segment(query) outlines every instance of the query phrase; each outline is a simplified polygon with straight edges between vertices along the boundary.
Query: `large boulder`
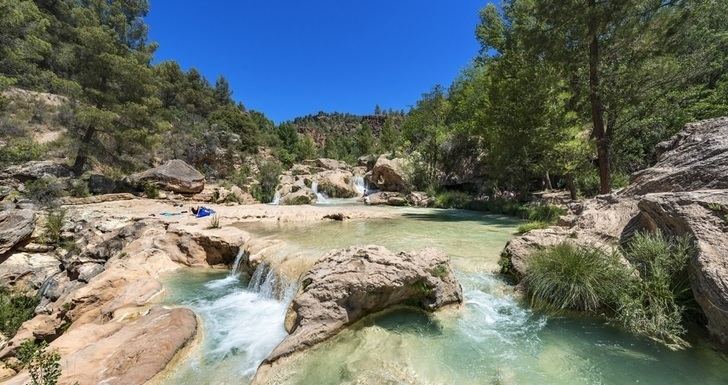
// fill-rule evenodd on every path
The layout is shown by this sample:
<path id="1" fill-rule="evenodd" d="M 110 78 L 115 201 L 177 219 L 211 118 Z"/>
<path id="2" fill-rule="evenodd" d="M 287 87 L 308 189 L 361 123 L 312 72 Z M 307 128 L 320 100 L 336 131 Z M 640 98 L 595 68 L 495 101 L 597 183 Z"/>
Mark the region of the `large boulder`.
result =
<path id="1" fill-rule="evenodd" d="M 364 202 L 368 205 L 376 206 L 379 205 L 402 206 L 407 204 L 406 196 L 402 193 L 397 192 L 379 191 L 371 194 L 365 197 Z"/>
<path id="2" fill-rule="evenodd" d="M 381 190 L 386 191 L 402 192 L 406 193 L 412 189 L 411 188 L 406 171 L 406 160 L 399 158 L 389 159 L 382 155 L 377 161 L 372 170 L 372 174 L 370 180 L 375 185 Z"/>
<path id="3" fill-rule="evenodd" d="M 687 234 L 694 240 L 696 249 L 689 264 L 691 284 L 695 298 L 702 309 L 708 322 L 708 331 L 724 346 L 728 346 L 728 190 L 706 190 L 692 192 L 648 194 L 640 201 L 639 208 L 649 220 L 650 227 L 671 234 L 682 235 Z"/>
<path id="4" fill-rule="evenodd" d="M 318 167 L 322 168 L 326 170 L 346 170 L 350 168 L 345 162 L 327 158 L 319 158 L 314 161 L 313 164 Z"/>
<path id="5" fill-rule="evenodd" d="M 316 178 L 318 182 L 318 191 L 331 198 L 349 198 L 356 197 L 361 195 L 356 189 L 353 184 L 353 180 L 354 176 L 351 172 L 343 170 L 331 170 L 322 172 L 316 175 Z"/>
<path id="6" fill-rule="evenodd" d="M 15 292 L 35 294 L 37 291 L 46 280 L 61 271 L 61 263 L 56 257 L 51 254 L 39 253 L 14 253 L 0 264 L 0 287 L 11 290 Z"/>
<path id="7" fill-rule="evenodd" d="M 183 161 L 177 159 L 173 159 L 160 166 L 145 171 L 131 175 L 129 179 L 134 185 L 141 185 L 145 183 L 154 183 L 163 189 L 184 194 L 193 194 L 201 192 L 204 188 L 205 183 L 205 179 L 204 175 Z"/>
<path id="8" fill-rule="evenodd" d="M 679 133 L 669 140 L 658 145 L 659 158 L 656 166 L 634 173 L 631 185 L 624 190 L 623 194 L 628 195 L 676 191 L 689 191 L 701 189 L 728 189 L 728 116 L 689 124 Z"/>
<path id="9" fill-rule="evenodd" d="M 4 170 L 5 176 L 13 178 L 22 182 L 39 179 L 43 177 L 58 177 L 58 178 L 71 176 L 72 172 L 70 168 L 65 163 L 51 160 L 45 160 L 43 161 L 32 161 L 19 165 L 10 166 Z"/>
<path id="10" fill-rule="evenodd" d="M 27 240 L 32 234 L 35 228 L 35 215 L 33 211 L 28 209 L 12 209 L 10 210 L 0 211 L 0 256 L 4 255 L 17 245 Z"/>
<path id="11" fill-rule="evenodd" d="M 285 205 L 303 205 L 312 204 L 317 201 L 317 195 L 311 189 L 307 187 L 298 186 L 294 191 L 281 196 L 280 199 L 280 204 Z"/>
<path id="12" fill-rule="evenodd" d="M 287 312 L 285 326 L 289 334 L 274 350 L 263 363 L 270 364 L 281 358 L 306 349 L 333 336 L 346 326 L 355 322 L 368 315 L 393 306 L 405 304 L 415 306 L 431 312 L 446 305 L 462 303 L 463 297 L 462 290 L 452 271 L 448 257 L 445 253 L 432 249 L 408 253 L 404 252 L 394 253 L 381 246 L 364 246 L 331 251 L 314 264 L 312 268 L 302 276 L 301 285 Z"/>

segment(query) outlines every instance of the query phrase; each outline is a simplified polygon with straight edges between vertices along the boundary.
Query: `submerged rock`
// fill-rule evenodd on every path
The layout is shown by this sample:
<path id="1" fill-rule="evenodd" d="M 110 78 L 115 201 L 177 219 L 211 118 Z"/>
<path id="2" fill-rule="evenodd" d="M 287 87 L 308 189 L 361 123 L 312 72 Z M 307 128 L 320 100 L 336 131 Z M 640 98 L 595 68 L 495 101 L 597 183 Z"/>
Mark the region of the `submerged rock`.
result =
<path id="1" fill-rule="evenodd" d="M 17 245 L 27 240 L 32 234 L 35 228 L 35 215 L 33 211 L 28 209 L 9 209 L 11 210 L 0 211 L 0 256 L 4 255 Z"/>
<path id="2" fill-rule="evenodd" d="M 183 161 L 177 159 L 173 159 L 162 165 L 143 172 L 131 175 L 129 179 L 133 184 L 138 185 L 148 182 L 157 184 L 160 188 L 171 191 L 186 194 L 193 194 L 201 192 L 204 188 L 205 183 L 205 179 L 204 175 Z"/>
<path id="3" fill-rule="evenodd" d="M 431 249 L 408 253 L 404 252 L 394 253 L 381 246 L 365 246 L 331 251 L 317 262 L 301 279 L 301 287 L 290 305 L 286 317 L 285 326 L 290 335 L 265 359 L 264 364 L 272 364 L 281 358 L 306 349 L 335 335 L 343 328 L 368 315 L 396 305 L 412 305 L 431 312 L 449 304 L 460 304 L 463 299 L 462 290 L 452 271 L 448 256 L 443 252 Z"/>

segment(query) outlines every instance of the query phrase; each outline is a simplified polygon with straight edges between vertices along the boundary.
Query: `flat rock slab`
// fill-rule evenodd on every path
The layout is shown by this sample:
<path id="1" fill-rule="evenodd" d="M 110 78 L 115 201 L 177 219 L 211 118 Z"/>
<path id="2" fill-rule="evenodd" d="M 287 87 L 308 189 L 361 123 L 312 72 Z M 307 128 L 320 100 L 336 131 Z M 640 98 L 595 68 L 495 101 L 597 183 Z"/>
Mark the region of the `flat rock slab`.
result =
<path id="1" fill-rule="evenodd" d="M 197 322 L 193 312 L 183 308 L 167 309 L 157 307 L 133 322 L 114 322 L 103 324 L 87 324 L 69 331 L 53 342 L 49 347 L 59 351 L 63 357 L 62 362 L 62 376 L 59 381 L 59 385 L 95 385 L 99 384 L 112 385 L 142 385 L 164 370 L 177 353 L 194 338 L 197 328 Z M 21 373 L 4 384 L 6 385 L 23 385 L 29 382 L 27 373 Z"/>

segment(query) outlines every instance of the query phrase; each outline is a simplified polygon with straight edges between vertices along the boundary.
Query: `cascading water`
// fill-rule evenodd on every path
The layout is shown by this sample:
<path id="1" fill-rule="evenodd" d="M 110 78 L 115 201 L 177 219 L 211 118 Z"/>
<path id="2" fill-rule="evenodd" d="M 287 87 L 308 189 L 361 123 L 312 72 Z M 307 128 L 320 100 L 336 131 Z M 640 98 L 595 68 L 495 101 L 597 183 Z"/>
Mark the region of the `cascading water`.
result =
<path id="1" fill-rule="evenodd" d="M 316 194 L 317 198 L 317 203 L 324 203 L 328 202 L 329 197 L 318 191 L 318 183 L 317 181 L 313 181 L 311 186 L 311 190 Z"/>
<path id="2" fill-rule="evenodd" d="M 360 196 L 364 196 L 367 195 L 367 191 L 368 191 L 364 177 L 360 176 L 355 176 L 353 179 L 353 186 Z"/>
<path id="3" fill-rule="evenodd" d="M 270 204 L 275 205 L 279 205 L 280 203 L 280 201 L 281 195 L 279 191 L 276 191 L 274 195 L 273 199 Z"/>

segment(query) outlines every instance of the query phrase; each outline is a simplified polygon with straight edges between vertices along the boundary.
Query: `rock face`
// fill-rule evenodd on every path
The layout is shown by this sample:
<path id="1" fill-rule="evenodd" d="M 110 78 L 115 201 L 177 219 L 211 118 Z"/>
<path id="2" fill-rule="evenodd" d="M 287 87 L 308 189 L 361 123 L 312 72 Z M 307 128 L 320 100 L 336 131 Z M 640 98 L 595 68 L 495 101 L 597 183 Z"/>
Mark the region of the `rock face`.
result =
<path id="1" fill-rule="evenodd" d="M 4 170 L 5 177 L 10 177 L 18 180 L 22 182 L 38 179 L 45 176 L 58 177 L 67 177 L 71 176 L 71 170 L 65 163 L 49 160 L 43 161 L 32 161 L 19 165 L 11 166 Z"/>
<path id="2" fill-rule="evenodd" d="M 410 253 L 403 252 L 395 254 L 380 246 L 367 246 L 343 249 L 330 252 L 318 261 L 302 278 L 301 288 L 290 305 L 285 322 L 286 329 L 290 334 L 269 356 L 264 362 L 269 364 L 283 357 L 310 347 L 336 334 L 344 327 L 367 315 L 395 305 L 408 304 L 432 311 L 449 304 L 461 303 L 463 298 L 461 286 L 455 278 L 449 263 L 449 258 L 442 252 L 431 249 Z"/>
<path id="3" fill-rule="evenodd" d="M 689 264 L 691 284 L 695 298 L 706 316 L 710 333 L 717 338 L 722 345 L 728 347 L 728 190 L 705 190 L 689 192 L 649 194 L 640 201 L 639 208 L 649 220 L 649 228 L 658 228 L 669 234 L 688 235 L 695 240 L 696 252 Z"/>
<path id="4" fill-rule="evenodd" d="M 372 169 L 371 182 L 377 186 L 380 190 L 407 193 L 411 191 L 411 186 L 408 180 L 405 170 L 405 159 L 397 158 L 391 160 L 381 155 Z"/>
<path id="5" fill-rule="evenodd" d="M 14 253 L 3 262 L 0 271 L 0 287 L 10 289 L 14 292 L 21 292 L 34 294 L 48 278 L 61 271 L 61 262 L 54 256 L 50 254 L 22 253 Z"/>
<path id="6" fill-rule="evenodd" d="M 689 191 L 701 189 L 728 189 L 728 116 L 689 124 L 678 134 L 669 140 L 658 145 L 659 157 L 655 166 L 634 174 L 631 185 L 623 192 L 629 195 L 676 191 Z"/>
<path id="7" fill-rule="evenodd" d="M 56 340 L 53 345 L 63 356 L 60 384 L 68 384 L 91 385 L 95 384 L 138 385 L 144 384 L 165 368 L 177 352 L 181 349 L 194 337 L 197 327 L 196 317 L 192 311 L 185 309 L 165 309 L 156 307 L 128 325 L 122 323 L 88 324 L 71 330 Z M 29 379 L 24 372 L 5 383 L 7 385 L 25 385 Z M 95 336 L 97 340 L 89 341 L 89 335 Z"/>
<path id="8" fill-rule="evenodd" d="M 148 182 L 155 183 L 161 188 L 167 190 L 184 194 L 194 194 L 202 191 L 205 184 L 205 177 L 198 171 L 183 161 L 177 159 L 173 159 L 162 165 L 143 172 L 131 175 L 128 179 L 134 184 L 139 185 Z"/>
<path id="9" fill-rule="evenodd" d="M 317 174 L 316 178 L 318 182 L 318 189 L 320 193 L 326 194 L 326 196 L 337 198 L 350 198 L 359 196 L 361 194 L 353 187 L 353 175 L 350 171 L 342 170 L 332 170 L 330 171 L 325 171 Z"/>
<path id="10" fill-rule="evenodd" d="M 280 204 L 311 204 L 317 201 L 316 193 L 311 189 L 316 188 L 318 192 L 329 198 L 350 198 L 361 196 L 361 192 L 354 186 L 354 173 L 355 169 L 343 162 L 331 159 L 322 158 L 320 159 L 306 161 L 302 164 L 295 164 L 279 178 L 279 183 L 276 189 Z"/>
<path id="11" fill-rule="evenodd" d="M 300 187 L 294 192 L 289 193 L 281 197 L 280 204 L 287 205 L 301 205 L 312 204 L 316 202 L 317 198 L 316 194 L 308 187 Z"/>
<path id="12" fill-rule="evenodd" d="M 35 216 L 32 210 L 26 209 L 12 209 L 10 210 L 0 211 L 0 256 L 5 254 L 18 244 L 28 239 L 35 229 Z"/>

